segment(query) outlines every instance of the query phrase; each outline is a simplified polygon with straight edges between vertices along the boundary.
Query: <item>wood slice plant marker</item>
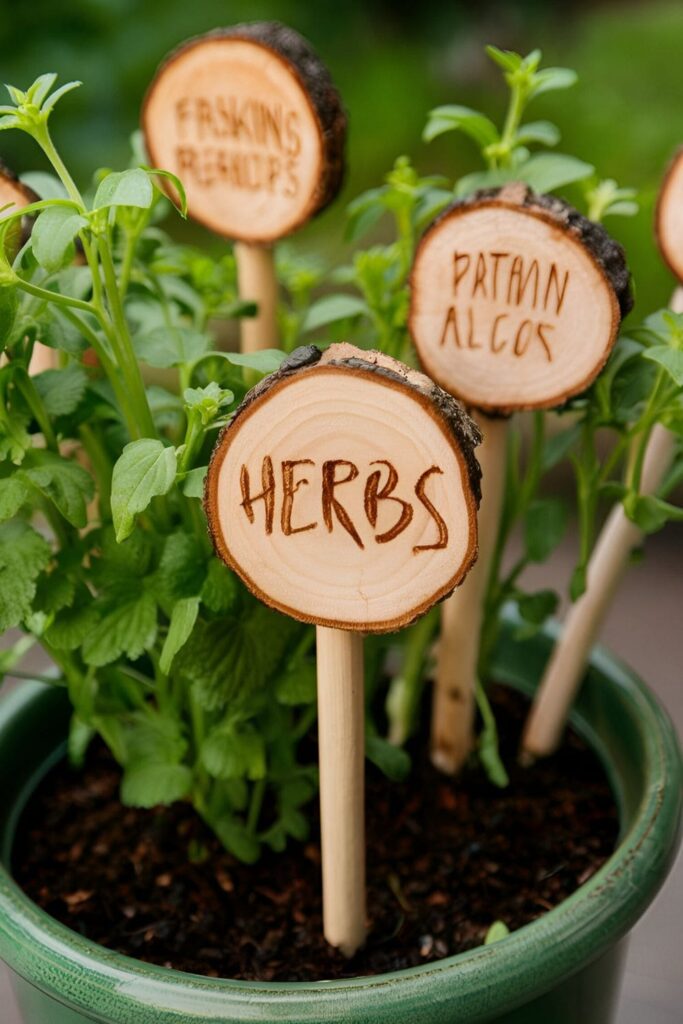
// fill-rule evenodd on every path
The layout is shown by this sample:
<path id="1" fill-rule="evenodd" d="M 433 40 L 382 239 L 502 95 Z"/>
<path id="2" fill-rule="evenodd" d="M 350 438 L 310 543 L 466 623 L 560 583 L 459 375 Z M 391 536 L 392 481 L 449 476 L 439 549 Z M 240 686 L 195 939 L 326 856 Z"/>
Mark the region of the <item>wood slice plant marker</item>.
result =
<path id="1" fill-rule="evenodd" d="M 142 125 L 151 162 L 176 174 L 185 186 L 189 215 L 218 234 L 234 240 L 241 296 L 259 303 L 258 317 L 242 321 L 242 349 L 247 352 L 278 345 L 276 316 L 277 296 L 272 244 L 301 227 L 335 198 L 343 180 L 346 115 L 327 69 L 299 33 L 275 22 L 256 22 L 215 31 L 188 41 L 168 56 L 156 74 L 143 104 Z M 160 184 L 172 191 L 167 179 Z"/>
<path id="2" fill-rule="evenodd" d="M 559 744 L 571 706 L 581 684 L 592 646 L 598 636 L 621 578 L 627 566 L 630 553 L 643 540 L 643 532 L 627 516 L 621 503 L 617 503 L 608 517 L 596 542 L 588 568 L 585 592 L 571 607 L 538 689 L 524 729 L 521 747 L 521 760 L 528 762 L 553 753 Z M 659 197 L 655 217 L 655 232 L 662 257 L 683 284 L 683 148 L 668 168 Z M 648 496 L 656 493 L 674 457 L 676 442 L 674 434 L 661 424 L 655 424 L 648 442 L 640 485 L 640 494 Z M 673 294 L 670 305 L 674 312 L 683 313 L 683 288 L 679 287 Z"/>
<path id="3" fill-rule="evenodd" d="M 666 173 L 659 195 L 655 218 L 655 232 L 661 255 L 668 266 L 679 281 L 683 282 L 683 146 L 677 152 Z"/>
<path id="4" fill-rule="evenodd" d="M 4 163 L 0 160 L 0 208 L 9 207 L 0 214 L 0 218 L 39 200 L 39 196 L 19 179 Z M 55 351 L 37 342 L 34 347 L 30 368 L 33 374 L 52 368 L 55 362 Z M 17 231 L 17 247 L 26 240 L 30 232 L 31 220 L 27 217 L 16 223 L 22 225 L 21 229 Z M 1 357 L 0 364 L 5 358 Z"/>
<path id="5" fill-rule="evenodd" d="M 480 194 L 450 207 L 433 222 L 419 244 L 411 274 L 409 328 L 425 370 L 443 387 L 474 410 L 484 437 L 480 455 L 483 496 L 479 559 L 467 583 L 444 607 L 432 718 L 432 758 L 437 768 L 455 774 L 471 750 L 482 611 L 501 512 L 506 452 L 507 419 L 514 411 L 553 408 L 588 387 L 604 365 L 616 340 L 621 317 L 629 302 L 628 274 L 621 250 L 604 231 L 557 198 L 535 195 L 523 184 L 513 183 L 496 192 Z"/>
<path id="6" fill-rule="evenodd" d="M 325 938 L 349 957 L 363 944 L 365 932 L 363 633 L 394 631 L 410 623 L 458 586 L 476 557 L 479 468 L 474 453 L 479 433 L 460 405 L 427 378 L 384 355 L 338 343 L 322 354 L 314 345 L 299 349 L 249 393 L 215 446 L 207 475 L 205 505 L 216 552 L 263 602 L 317 628 L 317 655 L 324 922 Z"/>

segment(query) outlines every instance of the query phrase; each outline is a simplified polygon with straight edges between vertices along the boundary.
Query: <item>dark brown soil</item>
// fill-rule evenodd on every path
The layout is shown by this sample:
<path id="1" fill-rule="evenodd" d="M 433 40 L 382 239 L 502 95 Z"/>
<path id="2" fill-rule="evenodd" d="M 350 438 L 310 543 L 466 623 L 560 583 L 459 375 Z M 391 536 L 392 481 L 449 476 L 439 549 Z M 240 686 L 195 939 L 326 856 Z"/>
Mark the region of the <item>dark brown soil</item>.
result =
<path id="1" fill-rule="evenodd" d="M 426 759 L 417 759 L 411 779 L 403 784 L 390 783 L 369 769 L 367 803 L 369 936 L 366 949 L 347 962 L 321 939 L 320 858 L 316 822 L 311 840 L 280 855 L 268 854 L 255 866 L 245 866 L 223 851 L 186 804 L 146 812 L 122 807 L 117 798 L 119 773 L 102 747 L 92 749 L 84 774 L 60 764 L 39 788 L 24 817 L 14 859 L 17 880 L 37 903 L 71 928 L 108 947 L 149 962 L 206 975 L 255 980 L 307 980 L 381 973 L 435 960 L 480 945 L 490 924 L 500 918 L 514 931 L 558 904 L 595 873 L 614 848 L 619 827 L 614 801 L 600 765 L 581 740 L 571 733 L 558 755 L 527 770 L 515 766 L 514 755 L 524 712 L 524 700 L 508 691 L 496 690 L 494 697 L 511 784 L 505 791 L 494 788 L 475 765 L 455 782 L 438 775 Z M 206 846 L 210 854 L 202 863 L 191 863 L 187 851 L 192 839 Z"/>

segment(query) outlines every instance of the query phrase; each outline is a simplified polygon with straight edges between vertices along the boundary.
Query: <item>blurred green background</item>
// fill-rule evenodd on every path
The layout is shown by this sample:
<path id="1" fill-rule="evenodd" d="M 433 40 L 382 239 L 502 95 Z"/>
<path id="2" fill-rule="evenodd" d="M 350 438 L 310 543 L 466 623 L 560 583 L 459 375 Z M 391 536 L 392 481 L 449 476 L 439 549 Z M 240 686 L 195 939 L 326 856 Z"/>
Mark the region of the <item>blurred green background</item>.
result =
<path id="1" fill-rule="evenodd" d="M 536 0 L 499 3 L 432 0 L 367 3 L 326 0 L 266 0 L 252 3 L 221 0 L 34 0 L 30 3 L 0 0 L 0 66 L 3 80 L 24 88 L 41 72 L 57 71 L 61 80 L 80 78 L 85 86 L 64 100 L 56 116 L 53 135 L 77 178 L 84 184 L 97 166 L 124 167 L 128 161 L 128 137 L 137 124 L 140 101 L 158 63 L 169 50 L 189 36 L 243 20 L 271 18 L 287 22 L 308 37 L 331 70 L 350 114 L 349 175 L 339 202 L 296 240 L 298 244 L 322 249 L 331 261 L 341 257 L 344 203 L 364 188 L 377 184 L 399 154 L 408 153 L 422 173 L 444 173 L 452 180 L 477 166 L 475 149 L 465 137 L 451 134 L 426 147 L 420 140 L 427 111 L 436 104 L 458 102 L 477 107 L 499 120 L 506 98 L 498 72 L 482 53 L 485 42 L 526 52 L 539 45 L 547 62 L 576 68 L 580 76 L 577 87 L 535 100 L 529 115 L 554 120 L 562 130 L 561 150 L 595 163 L 600 175 L 640 189 L 641 213 L 635 219 L 613 218 L 607 225 L 626 247 L 636 280 L 637 310 L 642 315 L 668 300 L 673 281 L 656 256 L 651 227 L 654 198 L 666 163 L 683 136 L 683 5 L 679 2 L 546 3 Z M 0 135 L 0 154 L 18 173 L 41 166 L 31 142 L 10 131 Z M 195 227 L 193 237 L 212 248 L 221 244 Z"/>

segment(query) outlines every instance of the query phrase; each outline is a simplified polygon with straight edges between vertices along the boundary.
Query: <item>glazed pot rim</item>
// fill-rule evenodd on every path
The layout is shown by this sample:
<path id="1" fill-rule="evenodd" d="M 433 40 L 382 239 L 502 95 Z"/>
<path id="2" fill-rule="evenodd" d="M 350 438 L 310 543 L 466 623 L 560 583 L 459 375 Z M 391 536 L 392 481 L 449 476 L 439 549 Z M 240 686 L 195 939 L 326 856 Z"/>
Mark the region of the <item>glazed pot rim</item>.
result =
<path id="1" fill-rule="evenodd" d="M 615 851 L 595 875 L 558 906 L 498 942 L 423 965 L 380 975 L 325 981 L 297 982 L 254 982 L 203 977 L 145 963 L 107 949 L 68 929 L 35 905 L 0 865 L 0 957 L 23 978 L 67 1005 L 86 1010 L 95 1020 L 128 1022 L 145 1008 L 155 1008 L 154 1021 L 216 1021 L 261 1019 L 308 1021 L 342 1019 L 346 1021 L 395 1020 L 397 1001 L 422 1002 L 431 1011 L 424 1018 L 411 1008 L 411 1021 L 443 1019 L 434 1013 L 435 1004 L 462 1012 L 464 1021 L 484 1021 L 501 1006 L 512 1008 L 555 985 L 599 956 L 629 930 L 660 887 L 677 848 L 681 805 L 681 758 L 676 735 L 668 716 L 639 678 L 602 648 L 594 650 L 587 687 L 610 687 L 638 734 L 643 750 L 641 801 Z M 19 715 L 47 689 L 43 684 L 30 684 L 15 691 L 0 704 L 0 725 Z M 611 764 L 597 732 L 575 710 L 572 723 L 586 737 L 605 763 L 618 800 L 622 797 L 617 768 Z M 497 666 L 502 681 L 525 689 L 524 670 Z M 541 639 L 548 650 L 555 629 Z M 255 1005 L 273 1017 L 254 1015 Z M 329 1015 L 343 1005 L 343 1018 Z M 118 1015 L 109 1016 L 115 1000 Z"/>

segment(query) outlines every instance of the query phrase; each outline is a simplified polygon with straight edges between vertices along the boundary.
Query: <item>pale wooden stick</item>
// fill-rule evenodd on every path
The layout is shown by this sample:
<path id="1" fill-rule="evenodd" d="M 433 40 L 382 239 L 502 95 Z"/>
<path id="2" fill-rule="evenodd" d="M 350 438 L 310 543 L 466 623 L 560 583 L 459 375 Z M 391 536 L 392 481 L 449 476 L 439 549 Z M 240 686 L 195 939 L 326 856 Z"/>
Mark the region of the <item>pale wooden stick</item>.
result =
<path id="1" fill-rule="evenodd" d="M 568 714 L 581 682 L 592 645 L 599 633 L 617 587 L 628 561 L 629 552 L 643 539 L 642 531 L 626 517 L 622 504 L 617 504 L 610 514 L 599 537 L 589 564 L 585 593 L 571 606 L 563 631 L 554 648 L 528 717 L 521 744 L 521 759 L 526 762 L 552 753 L 559 744 Z M 641 493 L 647 495 L 655 492 L 670 464 L 674 451 L 675 437 L 665 428 L 657 424 L 652 432 L 646 453 L 641 482 Z M 683 312 L 683 288 L 677 288 L 669 305 L 676 312 Z"/>
<path id="2" fill-rule="evenodd" d="M 484 438 L 476 453 L 482 470 L 482 495 L 478 523 L 479 549 L 478 558 L 466 580 L 442 606 L 442 620 L 432 707 L 431 758 L 435 767 L 448 774 L 457 774 L 472 748 L 474 735 L 475 692 L 485 597 L 500 519 L 504 491 L 506 447 L 509 420 L 505 418 L 491 418 L 480 413 L 475 416 Z"/>
<path id="3" fill-rule="evenodd" d="M 530 712 L 523 735 L 521 758 L 526 761 L 551 754 L 559 744 L 568 714 L 581 682 L 592 645 L 599 633 L 621 578 L 627 566 L 629 553 L 642 539 L 643 533 L 625 514 L 620 502 L 612 510 L 602 530 L 589 563 L 585 592 L 572 606 L 567 616 L 563 631 L 555 646 Z M 641 493 L 647 495 L 655 493 L 671 462 L 675 444 L 674 435 L 658 423 L 653 429 L 647 449 L 642 476 Z"/>
<path id="4" fill-rule="evenodd" d="M 364 805 L 364 693 L 363 640 L 360 634 L 319 626 L 316 630 L 317 650 L 318 708 L 324 931 L 325 939 L 349 958 L 364 943 L 366 931 Z"/>
<path id="5" fill-rule="evenodd" d="M 246 353 L 278 347 L 279 339 L 277 320 L 278 285 L 275 271 L 273 247 L 254 245 L 242 242 L 235 242 L 234 249 L 236 257 L 240 297 L 245 300 L 257 302 L 258 312 L 255 317 L 244 317 L 241 322 L 241 350 Z"/>

